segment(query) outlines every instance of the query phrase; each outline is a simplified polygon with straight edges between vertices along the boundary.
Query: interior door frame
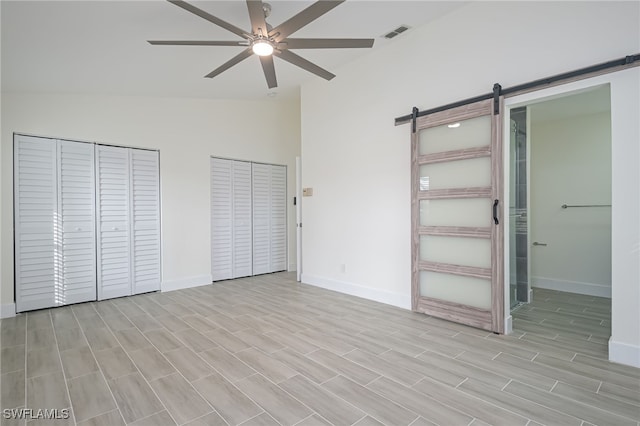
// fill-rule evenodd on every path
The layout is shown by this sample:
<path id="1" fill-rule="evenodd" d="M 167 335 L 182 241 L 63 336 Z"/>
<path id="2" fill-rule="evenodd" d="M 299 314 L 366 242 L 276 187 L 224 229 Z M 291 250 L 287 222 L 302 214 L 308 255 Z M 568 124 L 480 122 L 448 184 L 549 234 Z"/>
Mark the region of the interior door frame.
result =
<path id="1" fill-rule="evenodd" d="M 610 83 L 613 92 L 613 86 L 618 80 L 617 74 L 623 73 L 630 68 L 611 69 L 610 72 L 593 75 L 585 75 L 580 78 L 568 80 L 549 87 L 532 90 L 526 92 L 505 97 L 504 104 L 504 117 L 509 117 L 512 109 L 532 105 L 537 103 L 580 93 Z M 510 156 L 508 150 L 504 150 L 503 157 L 504 190 L 502 196 L 507 204 L 509 201 L 509 178 Z M 505 287 L 507 298 L 505 304 L 505 333 L 510 333 L 513 328 L 508 296 L 509 288 Z M 615 257 L 612 253 L 612 303 L 614 303 L 616 293 L 615 266 Z M 502 132 L 505 138 L 509 138 L 509 131 L 508 120 L 504 120 Z M 612 224 L 614 220 L 614 214 L 620 207 L 616 205 L 616 200 L 612 192 Z M 509 253 L 509 236 L 507 232 L 503 239 L 505 247 L 505 255 Z M 508 260 L 504 264 L 504 276 L 510 276 L 510 266 Z M 612 98 L 612 151 L 616 142 L 614 141 L 613 102 Z M 505 227 L 509 226 L 510 217 L 504 217 Z M 612 321 L 612 336 L 614 332 L 615 321 Z M 529 289 L 531 292 L 531 280 L 529 280 Z M 612 240 L 612 252 L 615 250 Z M 612 238 L 615 238 L 612 227 Z M 530 294 L 529 302 L 533 301 Z M 612 183 L 612 189 L 616 184 Z"/>
<path id="2" fill-rule="evenodd" d="M 504 225 L 503 216 L 504 202 L 499 203 L 497 210 L 498 223 L 490 224 L 490 228 L 448 230 L 453 233 L 459 232 L 465 236 L 483 236 L 491 239 L 491 310 L 486 310 L 464 305 L 420 296 L 420 286 L 419 282 L 420 268 L 419 242 L 420 234 L 420 210 L 419 171 L 420 166 L 419 143 L 419 130 L 439 126 L 483 116 L 491 115 L 491 141 L 488 152 L 485 148 L 458 151 L 460 158 L 451 156 L 452 151 L 442 155 L 441 161 L 448 161 L 476 156 L 491 156 L 491 190 L 489 195 L 479 187 L 466 189 L 467 196 L 476 196 L 484 198 L 488 195 L 491 200 L 502 200 L 503 188 L 503 155 L 502 151 L 503 131 L 502 117 L 503 101 L 501 96 L 497 101 L 488 99 L 423 116 L 416 119 L 415 129 L 411 136 L 411 185 L 412 199 L 411 203 L 412 225 L 412 310 L 499 333 L 504 333 L 505 288 L 504 281 Z M 466 191 L 440 190 L 444 196 L 456 192 Z M 449 266 L 449 271 L 456 269 Z"/>

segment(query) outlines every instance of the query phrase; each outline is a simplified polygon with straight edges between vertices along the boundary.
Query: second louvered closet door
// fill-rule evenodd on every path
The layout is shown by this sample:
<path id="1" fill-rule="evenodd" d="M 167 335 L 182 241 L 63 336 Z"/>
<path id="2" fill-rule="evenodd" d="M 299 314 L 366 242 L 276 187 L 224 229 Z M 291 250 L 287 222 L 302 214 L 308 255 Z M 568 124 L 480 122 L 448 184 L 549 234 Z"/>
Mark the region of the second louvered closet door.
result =
<path id="1" fill-rule="evenodd" d="M 58 200 L 61 230 L 60 235 L 60 252 L 61 264 L 59 268 L 59 279 L 61 283 L 61 292 L 60 296 L 62 304 L 68 304 L 96 300 L 96 252 L 95 217 L 94 149 L 94 145 L 86 143 L 66 141 L 58 141 Z"/>
<path id="2" fill-rule="evenodd" d="M 98 223 L 98 296 L 100 300 L 124 296 L 132 294 L 131 256 L 130 251 L 131 240 L 130 223 L 130 202 L 129 149 L 125 148 L 105 146 L 96 146 L 97 177 Z"/>

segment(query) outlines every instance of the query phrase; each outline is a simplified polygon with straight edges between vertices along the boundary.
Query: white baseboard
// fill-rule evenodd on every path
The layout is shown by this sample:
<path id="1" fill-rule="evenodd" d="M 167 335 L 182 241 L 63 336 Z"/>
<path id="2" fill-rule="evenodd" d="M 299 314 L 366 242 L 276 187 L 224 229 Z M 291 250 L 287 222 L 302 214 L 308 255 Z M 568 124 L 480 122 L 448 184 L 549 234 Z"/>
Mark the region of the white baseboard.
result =
<path id="1" fill-rule="evenodd" d="M 16 308 L 15 303 L 12 303 L 8 304 L 4 304 L 0 305 L 0 318 L 10 318 L 16 316 Z"/>
<path id="2" fill-rule="evenodd" d="M 191 277 L 186 277 L 181 279 L 175 280 L 166 280 L 162 282 L 161 287 L 161 291 L 164 292 L 183 289 L 207 285 L 212 283 L 212 276 L 208 274 L 204 275 L 200 275 Z"/>
<path id="3" fill-rule="evenodd" d="M 613 341 L 613 335 L 609 340 L 609 360 L 618 363 L 640 368 L 640 346 L 636 345 L 630 345 L 625 343 Z"/>
<path id="4" fill-rule="evenodd" d="M 563 280 L 541 277 L 532 277 L 532 287 L 555 290 L 601 297 L 611 298 L 611 286 L 607 285 Z"/>
<path id="5" fill-rule="evenodd" d="M 391 305 L 410 310 L 411 308 L 411 298 L 410 294 L 405 294 L 386 291 L 363 286 L 356 284 L 302 273 L 301 279 L 302 283 L 359 297 Z"/>
<path id="6" fill-rule="evenodd" d="M 513 319 L 511 315 L 508 315 L 505 319 L 504 335 L 505 334 L 511 334 L 513 331 Z"/>

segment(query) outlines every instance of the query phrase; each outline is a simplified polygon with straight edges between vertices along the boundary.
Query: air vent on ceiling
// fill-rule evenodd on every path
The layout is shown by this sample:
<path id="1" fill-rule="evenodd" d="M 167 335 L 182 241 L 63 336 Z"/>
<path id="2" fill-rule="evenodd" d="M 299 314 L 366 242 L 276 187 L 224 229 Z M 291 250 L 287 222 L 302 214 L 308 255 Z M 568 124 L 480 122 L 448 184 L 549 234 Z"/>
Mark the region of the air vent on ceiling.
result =
<path id="1" fill-rule="evenodd" d="M 401 25 L 395 29 L 383 35 L 383 37 L 387 39 L 391 39 L 408 30 L 410 27 L 406 25 Z"/>

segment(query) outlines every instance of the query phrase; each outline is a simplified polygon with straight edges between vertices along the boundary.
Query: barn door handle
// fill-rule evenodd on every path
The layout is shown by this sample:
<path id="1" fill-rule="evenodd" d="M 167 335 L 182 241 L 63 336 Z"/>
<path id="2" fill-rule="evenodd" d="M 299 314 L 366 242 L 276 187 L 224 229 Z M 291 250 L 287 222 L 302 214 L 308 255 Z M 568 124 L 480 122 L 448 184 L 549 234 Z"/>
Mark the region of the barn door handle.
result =
<path id="1" fill-rule="evenodd" d="M 498 225 L 499 223 L 498 214 L 498 210 L 499 200 L 497 199 L 495 199 L 493 205 L 493 219 L 495 224 Z"/>

